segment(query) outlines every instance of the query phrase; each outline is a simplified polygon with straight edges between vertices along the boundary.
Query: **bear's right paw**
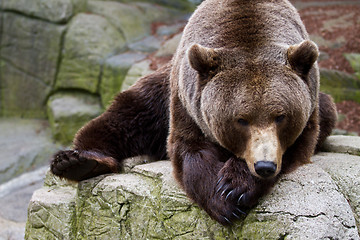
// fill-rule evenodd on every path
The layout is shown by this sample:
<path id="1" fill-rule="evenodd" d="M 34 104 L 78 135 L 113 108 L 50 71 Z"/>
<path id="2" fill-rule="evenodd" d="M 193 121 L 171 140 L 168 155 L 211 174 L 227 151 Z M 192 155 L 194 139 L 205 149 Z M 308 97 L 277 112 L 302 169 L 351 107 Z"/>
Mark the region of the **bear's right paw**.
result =
<path id="1" fill-rule="evenodd" d="M 218 179 L 216 183 L 211 203 L 212 207 L 208 207 L 212 213 L 209 215 L 213 216 L 216 220 L 225 225 L 230 224 L 236 219 L 240 219 L 242 215 L 246 215 L 246 211 L 256 204 L 261 194 L 261 186 L 256 179 L 256 177 L 252 176 L 246 165 L 246 163 L 236 158 L 230 158 L 224 165 L 218 174 Z"/>
<path id="2" fill-rule="evenodd" d="M 223 197 L 220 198 L 216 196 L 214 196 L 209 202 L 209 207 L 207 210 L 208 214 L 214 219 L 223 225 L 230 225 L 234 223 L 236 221 L 244 218 L 247 214 L 247 213 L 240 208 L 237 204 L 230 201 L 226 201 Z"/>
<path id="3" fill-rule="evenodd" d="M 103 174 L 108 173 L 114 172 L 117 168 L 117 164 L 116 160 L 111 157 L 106 157 L 99 153 L 88 151 L 67 150 L 65 151 L 60 151 L 56 153 L 51 161 L 50 169 L 52 173 L 60 177 L 69 179 L 70 180 L 79 181 Z"/>

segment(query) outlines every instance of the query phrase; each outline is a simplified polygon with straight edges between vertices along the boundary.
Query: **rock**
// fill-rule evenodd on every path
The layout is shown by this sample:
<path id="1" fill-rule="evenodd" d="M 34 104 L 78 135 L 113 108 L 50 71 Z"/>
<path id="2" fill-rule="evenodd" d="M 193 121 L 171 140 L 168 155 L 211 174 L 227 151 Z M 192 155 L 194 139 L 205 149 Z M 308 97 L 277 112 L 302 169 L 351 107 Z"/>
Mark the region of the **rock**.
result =
<path id="1" fill-rule="evenodd" d="M 27 218 L 27 212 L 28 204 L 34 191 L 42 186 L 44 182 L 44 177 L 48 167 L 46 166 L 31 172 L 26 173 L 9 181 L 5 183 L 0 185 L 0 206 L 1 204 L 0 213 L 0 239 L 24 239 L 25 227 L 26 222 Z"/>
<path id="2" fill-rule="evenodd" d="M 185 24 L 186 23 L 175 23 L 177 24 L 169 25 L 163 25 L 158 27 L 156 33 L 156 34 L 161 36 L 164 35 L 171 35 L 179 33 L 184 28 Z"/>
<path id="3" fill-rule="evenodd" d="M 155 22 L 170 22 L 179 18 L 183 18 L 184 12 L 180 9 L 164 7 L 160 6 L 161 2 L 159 1 L 158 0 L 156 4 L 145 2 L 137 2 L 129 1 L 130 4 L 132 4 L 141 10 L 144 15 L 145 19 L 147 20 L 148 24 Z"/>
<path id="4" fill-rule="evenodd" d="M 0 68 L 1 88 L 2 114 L 5 116 L 16 116 L 38 118 L 45 118 L 45 105 L 46 99 L 51 90 L 51 86 L 54 84 L 61 45 L 61 40 L 65 27 L 34 19 L 30 19 L 13 13 L 3 13 L 3 18 L 6 23 L 3 27 L 0 44 L 0 62 L 1 60 Z"/>
<path id="5" fill-rule="evenodd" d="M 26 227 L 25 239 L 75 239 L 75 233 L 73 226 L 76 214 L 75 203 L 76 189 L 70 186 L 53 189 L 45 188 L 35 191 L 30 202 L 29 207 L 28 219 Z M 51 231 L 47 231 L 46 229 L 51 229 Z M 53 209 L 50 213 L 49 209 Z"/>
<path id="6" fill-rule="evenodd" d="M 41 0 L 34 0 L 30 1 L 24 0 L 7 0 L 3 2 L 1 7 L 5 10 L 8 10 L 18 12 L 34 17 L 43 19 L 51 22 L 62 23 L 67 21 L 77 12 L 84 9 L 86 4 L 86 0 L 49 0 L 45 1 Z"/>
<path id="7" fill-rule="evenodd" d="M 164 43 L 161 47 L 157 52 L 155 56 L 160 57 L 172 56 L 176 51 L 177 48 L 179 44 L 181 39 L 182 33 L 179 33 Z"/>
<path id="8" fill-rule="evenodd" d="M 332 133 L 330 134 L 334 135 L 338 135 L 355 136 L 359 136 L 359 134 L 357 132 L 349 131 L 341 129 L 333 129 Z M 338 113 L 338 121 L 342 121 L 344 119 L 345 115 L 341 114 Z"/>
<path id="9" fill-rule="evenodd" d="M 121 91 L 125 91 L 126 90 L 131 86 L 140 78 L 153 72 L 150 67 L 151 63 L 152 62 L 148 59 L 147 59 L 145 60 L 144 60 L 134 64 L 129 70 L 127 75 L 125 78 L 121 88 Z"/>
<path id="10" fill-rule="evenodd" d="M 132 5 L 115 2 L 93 1 L 88 1 L 88 10 L 93 13 L 100 15 L 106 18 L 111 24 L 117 28 L 117 30 L 124 34 L 125 38 L 127 42 L 131 42 L 142 38 L 149 35 L 151 30 L 150 27 L 150 23 L 147 22 L 143 13 L 137 7 Z"/>
<path id="11" fill-rule="evenodd" d="M 2 81 L 0 90 L 1 104 L 1 115 L 5 117 L 14 117 L 37 118 L 45 118 L 46 114 L 44 106 L 44 102 L 47 96 L 51 91 L 51 87 L 43 82 L 39 81 L 39 79 L 27 74 L 5 61 L 0 61 L 0 77 Z"/>
<path id="12" fill-rule="evenodd" d="M 54 139 L 58 141 L 63 144 L 67 144 L 71 143 L 73 139 L 75 134 L 85 123 L 98 116 L 102 111 L 98 97 L 85 93 L 75 92 L 70 93 L 58 93 L 50 97 L 47 105 L 47 109 L 49 121 Z"/>
<path id="13" fill-rule="evenodd" d="M 355 72 L 355 74 L 360 81 L 360 54 L 358 53 L 350 53 L 348 54 L 344 54 L 345 57 L 349 62 L 351 66 Z"/>
<path id="14" fill-rule="evenodd" d="M 201 0 L 181 0 L 177 1 L 167 0 L 162 0 L 161 2 L 162 4 L 170 6 L 176 9 L 183 9 L 186 11 L 192 11 L 194 10 L 196 5 L 201 3 L 203 1 Z M 149 2 L 158 2 L 160 1 L 155 0 L 149 0 Z"/>
<path id="15" fill-rule="evenodd" d="M 77 187 L 77 193 L 61 203 L 66 214 L 59 217 L 66 234 L 55 236 L 59 238 L 68 238 L 67 229 L 73 229 L 71 238 L 102 239 L 286 239 L 359 239 L 360 200 L 360 156 L 335 153 L 329 153 L 316 154 L 312 159 L 313 163 L 302 166 L 293 172 L 282 176 L 270 193 L 262 198 L 257 206 L 251 210 L 247 216 L 231 227 L 224 227 L 214 221 L 202 210 L 190 201 L 176 183 L 172 175 L 172 167 L 170 161 L 157 161 L 129 168 L 129 173 L 104 175 L 80 182 Z M 57 184 L 58 178 L 48 173 L 45 187 L 33 197 L 30 204 L 26 235 L 30 239 L 43 238 L 54 232 L 61 233 L 58 226 L 54 227 L 51 221 L 42 221 L 38 225 L 39 213 L 32 209 L 38 205 L 44 206 L 42 215 L 47 216 L 58 215 L 58 205 L 46 204 L 51 199 L 58 199 L 62 193 L 59 189 L 69 189 L 63 181 Z M 337 141 L 337 145 L 351 145 L 347 140 L 331 137 L 330 140 Z M 359 149 L 359 145 L 354 144 L 353 148 Z"/>
<path id="16" fill-rule="evenodd" d="M 184 11 L 192 11 L 194 10 L 196 5 L 202 1 L 200 0 L 179 0 L 175 1 L 171 0 L 140 0 L 149 4 L 161 4 L 161 5 Z M 131 3 L 134 1 L 130 0 L 118 0 L 118 1 L 126 3 Z M 105 1 L 107 0 L 102 0 Z"/>
<path id="17" fill-rule="evenodd" d="M 246 218 L 240 228 L 235 229 L 242 234 L 237 235 L 238 239 L 360 239 L 351 208 L 336 184 L 328 174 L 318 166 L 310 165 L 306 165 L 301 167 L 294 172 L 283 176 L 275 186 L 271 193 L 264 198 L 256 208 L 254 208 Z"/>
<path id="18" fill-rule="evenodd" d="M 360 103 L 360 80 L 354 76 L 340 71 L 324 69 L 320 69 L 320 82 L 321 80 L 320 90 L 331 95 L 334 99 L 336 103 L 344 100 L 352 100 Z"/>
<path id="19" fill-rule="evenodd" d="M 100 85 L 100 92 L 102 104 L 104 106 L 108 106 L 113 99 L 116 94 L 120 92 L 121 86 L 131 66 L 135 63 L 145 58 L 146 56 L 145 54 L 137 53 L 133 53 L 125 53 L 117 55 L 107 59 L 104 64 L 102 79 Z"/>
<path id="20" fill-rule="evenodd" d="M 125 47 L 125 40 L 121 33 L 103 17 L 97 15 L 80 13 L 70 23 L 65 39 L 63 54 L 63 58 L 61 64 L 56 84 L 56 88 L 74 88 L 83 89 L 93 93 L 97 92 L 98 88 L 102 64 L 106 58 L 118 52 Z"/>
<path id="21" fill-rule="evenodd" d="M 0 161 L 0 184 L 12 178 L 37 167 L 47 164 L 52 154 L 60 148 L 52 142 L 50 130 L 46 121 L 42 120 L 7 119 L 0 119 L 0 150 L 2 154 Z"/>
<path id="22" fill-rule="evenodd" d="M 354 214 L 358 230 L 359 232 L 360 226 L 360 187 L 360 158 L 356 156 L 353 156 L 345 154 L 341 154 L 321 153 L 313 158 L 314 163 L 319 166 L 327 172 L 336 183 L 341 192 L 349 203 Z M 357 152 L 359 155 L 360 151 L 359 144 L 357 145 Z M 359 143 L 359 138 L 357 142 Z"/>
<path id="23" fill-rule="evenodd" d="M 7 219 L 2 219 L 0 216 L 0 226 L 4 226 L 1 228 L 0 229 L 0 239 L 20 239 L 18 240 L 24 239 L 24 235 L 25 223 L 18 223 L 6 220 Z"/>
<path id="24" fill-rule="evenodd" d="M 149 36 L 137 42 L 131 43 L 128 45 L 129 49 L 133 51 L 146 52 L 150 53 L 155 51 L 159 49 L 161 46 L 161 40 L 154 36 Z"/>
<path id="25" fill-rule="evenodd" d="M 344 136 L 339 135 L 335 136 L 331 136 L 326 139 L 322 148 L 322 151 L 340 153 L 345 153 L 360 156 L 360 141 L 359 137 L 353 136 Z"/>

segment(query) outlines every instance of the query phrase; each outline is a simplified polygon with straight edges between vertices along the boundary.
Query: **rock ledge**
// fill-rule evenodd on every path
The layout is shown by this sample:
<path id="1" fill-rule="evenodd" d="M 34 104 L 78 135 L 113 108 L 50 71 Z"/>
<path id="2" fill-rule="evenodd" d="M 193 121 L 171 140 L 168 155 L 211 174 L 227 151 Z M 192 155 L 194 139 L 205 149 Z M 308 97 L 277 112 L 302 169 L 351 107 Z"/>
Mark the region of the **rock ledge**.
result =
<path id="1" fill-rule="evenodd" d="M 345 239 L 359 239 L 360 215 L 360 137 L 333 136 L 328 139 L 324 152 L 314 156 L 312 164 L 305 165 L 293 172 L 283 176 L 268 195 L 264 197 L 256 207 L 250 211 L 248 216 L 231 227 L 224 227 L 210 219 L 205 212 L 190 202 L 183 192 L 177 185 L 172 176 L 172 169 L 170 161 L 159 161 L 135 166 L 126 173 L 101 176 L 75 184 L 68 183 L 48 173 L 43 188 L 35 192 L 29 206 L 26 230 L 26 239 L 198 239 Z"/>

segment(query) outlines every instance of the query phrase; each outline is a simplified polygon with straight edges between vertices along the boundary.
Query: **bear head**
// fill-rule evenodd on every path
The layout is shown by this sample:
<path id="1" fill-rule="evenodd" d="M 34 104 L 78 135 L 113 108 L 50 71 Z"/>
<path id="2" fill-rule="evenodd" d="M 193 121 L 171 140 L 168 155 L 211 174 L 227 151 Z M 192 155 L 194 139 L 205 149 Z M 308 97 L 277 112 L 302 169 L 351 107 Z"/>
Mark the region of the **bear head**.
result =
<path id="1" fill-rule="evenodd" d="M 316 62 L 318 55 L 318 48 L 313 42 L 306 40 L 299 44 L 288 47 L 280 46 L 271 48 L 271 55 L 264 54 L 265 48 L 261 54 L 249 53 L 242 50 L 211 49 L 194 43 L 187 51 L 189 65 L 196 74 L 196 86 L 192 88 L 197 92 L 195 99 L 197 112 L 193 112 L 193 117 L 205 135 L 231 152 L 238 158 L 245 160 L 252 174 L 258 177 L 265 178 L 274 177 L 280 172 L 284 153 L 295 141 L 299 137 L 306 125 L 317 103 L 318 93 L 318 71 Z"/>

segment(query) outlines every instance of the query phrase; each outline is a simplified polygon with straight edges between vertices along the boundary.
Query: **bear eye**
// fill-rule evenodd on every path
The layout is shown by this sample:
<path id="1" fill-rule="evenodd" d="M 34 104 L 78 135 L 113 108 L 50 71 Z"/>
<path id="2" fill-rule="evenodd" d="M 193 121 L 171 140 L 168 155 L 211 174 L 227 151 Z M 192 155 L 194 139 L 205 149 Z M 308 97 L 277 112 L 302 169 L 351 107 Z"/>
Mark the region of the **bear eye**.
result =
<path id="1" fill-rule="evenodd" d="M 285 119 L 285 115 L 280 115 L 276 117 L 275 120 L 276 123 L 280 123 Z"/>
<path id="2" fill-rule="evenodd" d="M 249 124 L 250 123 L 246 120 L 241 118 L 239 120 L 238 118 L 238 123 L 243 126 L 248 126 Z"/>

